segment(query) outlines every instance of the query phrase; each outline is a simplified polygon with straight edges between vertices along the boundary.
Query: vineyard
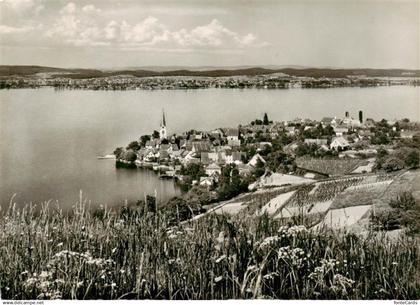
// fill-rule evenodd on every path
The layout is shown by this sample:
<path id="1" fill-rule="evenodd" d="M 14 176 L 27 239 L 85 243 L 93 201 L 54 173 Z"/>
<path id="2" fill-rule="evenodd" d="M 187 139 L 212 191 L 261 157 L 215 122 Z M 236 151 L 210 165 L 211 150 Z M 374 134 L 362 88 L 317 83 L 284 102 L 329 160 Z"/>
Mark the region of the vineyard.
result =
<path id="1" fill-rule="evenodd" d="M 271 189 L 263 189 L 241 196 L 236 201 L 235 199 L 215 210 L 215 214 L 227 214 L 239 217 L 245 217 L 250 215 L 259 216 L 266 214 L 284 223 L 304 223 L 310 226 L 321 225 L 334 228 L 350 227 L 368 216 L 373 204 L 377 203 L 379 198 L 385 194 L 390 186 L 411 173 L 400 174 L 382 173 L 373 175 L 356 175 L 327 179 L 310 183 L 303 179 L 300 185 L 279 187 Z M 366 208 L 355 208 L 362 205 Z"/>

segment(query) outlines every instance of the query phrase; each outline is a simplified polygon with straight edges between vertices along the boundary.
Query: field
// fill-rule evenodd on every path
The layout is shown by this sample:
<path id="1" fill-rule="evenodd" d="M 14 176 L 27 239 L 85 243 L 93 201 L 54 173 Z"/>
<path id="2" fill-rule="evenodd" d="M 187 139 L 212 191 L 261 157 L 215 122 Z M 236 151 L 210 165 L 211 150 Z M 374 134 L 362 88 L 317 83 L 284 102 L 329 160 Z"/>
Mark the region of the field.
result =
<path id="1" fill-rule="evenodd" d="M 316 232 L 299 225 L 283 227 L 275 220 L 266 216 L 232 217 L 221 215 L 210 215 L 181 226 L 169 227 L 163 214 L 140 215 L 126 208 L 114 213 L 106 210 L 91 212 L 86 209 L 82 198 L 71 214 L 65 214 L 55 206 L 44 205 L 38 214 L 32 206 L 19 211 L 12 206 L 0 219 L 0 290 L 2 299 L 230 299 L 234 298 L 315 299 L 418 299 L 420 295 L 418 245 L 414 239 L 402 236 L 397 243 L 388 241 L 383 235 L 374 233 L 365 238 L 351 234 L 322 230 Z"/>

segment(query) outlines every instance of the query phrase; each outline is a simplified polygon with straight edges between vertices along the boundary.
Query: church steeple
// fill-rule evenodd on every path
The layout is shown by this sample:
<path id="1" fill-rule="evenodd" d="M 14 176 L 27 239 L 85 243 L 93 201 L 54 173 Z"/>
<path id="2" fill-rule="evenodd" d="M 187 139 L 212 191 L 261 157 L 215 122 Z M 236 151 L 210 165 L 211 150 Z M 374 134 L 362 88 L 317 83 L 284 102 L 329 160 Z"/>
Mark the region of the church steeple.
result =
<path id="1" fill-rule="evenodd" d="M 164 109 L 162 109 L 162 119 L 160 129 L 160 139 L 162 140 L 167 138 L 166 123 L 166 121 Z"/>
<path id="2" fill-rule="evenodd" d="M 162 126 L 166 127 L 165 113 L 163 108 L 162 110 L 162 115 L 161 128 Z"/>

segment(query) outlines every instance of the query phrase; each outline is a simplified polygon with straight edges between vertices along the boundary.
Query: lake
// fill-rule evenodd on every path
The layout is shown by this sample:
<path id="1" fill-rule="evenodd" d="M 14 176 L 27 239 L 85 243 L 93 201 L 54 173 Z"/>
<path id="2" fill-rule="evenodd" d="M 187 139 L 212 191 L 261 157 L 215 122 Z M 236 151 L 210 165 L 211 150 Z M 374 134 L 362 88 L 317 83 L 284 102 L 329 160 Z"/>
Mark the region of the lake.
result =
<path id="1" fill-rule="evenodd" d="M 394 87 L 272 90 L 244 89 L 214 89 L 159 91 L 101 91 L 55 90 L 51 88 L 34 89 L 0 90 L 0 203 L 3 208 L 7 207 L 12 195 L 16 194 L 15 201 L 21 206 L 29 202 L 37 203 L 48 200 L 58 201 L 63 208 L 70 208 L 79 199 L 79 191 L 95 205 L 118 206 L 125 200 L 133 202 L 157 191 L 158 200 L 161 204 L 181 192 L 172 181 L 158 179 L 152 171 L 116 169 L 113 160 L 98 160 L 97 156 L 110 153 L 118 146 L 125 146 L 142 135 L 158 129 L 163 107 L 166 113 L 168 133 L 173 133 L 193 129 L 207 130 L 218 127 L 226 127 L 245 124 L 267 112 L 271 120 L 289 120 L 297 117 L 319 119 L 325 116 L 343 116 L 346 110 L 355 118 L 359 110 L 363 110 L 365 118 L 382 119 L 407 118 L 420 121 L 420 87 L 395 86 Z"/>

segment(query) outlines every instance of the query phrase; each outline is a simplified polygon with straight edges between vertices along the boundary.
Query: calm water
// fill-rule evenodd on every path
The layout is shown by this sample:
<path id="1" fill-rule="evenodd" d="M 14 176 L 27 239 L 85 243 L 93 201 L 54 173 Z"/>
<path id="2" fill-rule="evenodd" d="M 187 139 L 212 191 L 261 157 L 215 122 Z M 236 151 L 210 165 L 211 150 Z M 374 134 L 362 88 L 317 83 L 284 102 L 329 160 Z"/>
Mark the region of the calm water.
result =
<path id="1" fill-rule="evenodd" d="M 122 146 L 144 134 L 159 128 L 161 110 L 165 108 L 169 133 L 193 129 L 207 129 L 232 126 L 246 123 L 267 112 L 271 120 L 285 120 L 297 117 L 320 119 L 324 116 L 342 116 L 347 110 L 356 118 L 358 110 L 363 110 L 366 117 L 391 119 L 408 117 L 412 120 L 420 120 L 420 87 L 383 87 L 379 88 L 355 88 L 275 90 L 231 90 L 216 89 L 181 91 L 55 91 L 51 88 L 39 89 L 0 90 L 0 206 L 7 206 L 11 196 L 16 193 L 16 201 L 21 205 L 31 201 L 58 200 L 63 207 L 70 207 L 77 201 L 80 189 L 95 204 L 118 205 L 125 199 L 132 201 L 143 198 L 145 193 L 152 193 L 156 190 L 160 201 L 165 201 L 180 192 L 172 182 L 159 180 L 152 172 L 144 170 L 129 170 L 115 169 L 113 160 L 97 160 L 97 156 L 112 152 L 115 147 Z"/>

